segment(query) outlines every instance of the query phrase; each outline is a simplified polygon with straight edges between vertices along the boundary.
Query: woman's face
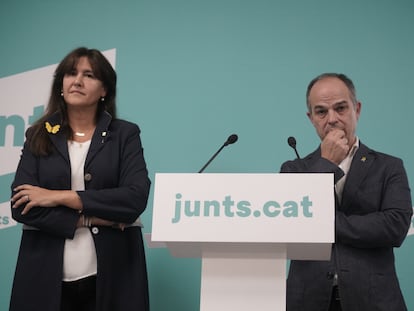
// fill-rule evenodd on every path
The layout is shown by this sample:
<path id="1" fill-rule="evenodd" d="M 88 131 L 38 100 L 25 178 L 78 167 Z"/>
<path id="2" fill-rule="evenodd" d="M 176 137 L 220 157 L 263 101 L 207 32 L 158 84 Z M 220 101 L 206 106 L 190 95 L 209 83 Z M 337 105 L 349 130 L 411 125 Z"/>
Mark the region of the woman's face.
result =
<path id="1" fill-rule="evenodd" d="M 91 66 L 87 57 L 80 57 L 76 67 L 69 73 L 64 75 L 62 91 L 64 99 L 69 108 L 96 108 L 101 97 L 105 97 L 106 91 L 101 81 L 96 78 L 92 70 Z"/>

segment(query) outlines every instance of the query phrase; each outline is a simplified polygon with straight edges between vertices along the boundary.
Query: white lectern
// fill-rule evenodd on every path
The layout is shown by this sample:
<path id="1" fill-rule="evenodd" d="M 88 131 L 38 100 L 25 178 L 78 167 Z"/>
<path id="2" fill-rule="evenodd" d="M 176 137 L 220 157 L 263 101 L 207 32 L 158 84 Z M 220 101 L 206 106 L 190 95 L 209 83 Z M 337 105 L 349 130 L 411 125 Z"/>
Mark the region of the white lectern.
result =
<path id="1" fill-rule="evenodd" d="M 155 177 L 155 184 L 152 231 L 152 242 L 164 242 L 174 257 L 202 257 L 202 269 L 200 303 L 200 311 L 235 310 L 286 311 L 286 259 L 329 260 L 331 251 L 331 245 L 334 241 L 334 191 L 332 174 L 168 174 L 158 173 Z"/>

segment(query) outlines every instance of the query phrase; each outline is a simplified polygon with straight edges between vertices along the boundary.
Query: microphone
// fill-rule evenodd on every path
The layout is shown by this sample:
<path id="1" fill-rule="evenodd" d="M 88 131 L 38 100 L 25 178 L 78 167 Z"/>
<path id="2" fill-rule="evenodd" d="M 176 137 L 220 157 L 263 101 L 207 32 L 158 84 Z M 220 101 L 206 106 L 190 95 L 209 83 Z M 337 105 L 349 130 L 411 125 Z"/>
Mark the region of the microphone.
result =
<path id="1" fill-rule="evenodd" d="M 231 134 L 224 143 L 218 150 L 208 161 L 200 170 L 198 173 L 202 173 L 205 169 L 214 159 L 221 151 L 223 148 L 229 145 L 234 143 L 238 140 L 238 136 L 235 134 Z"/>
<path id="2" fill-rule="evenodd" d="M 294 149 L 295 153 L 297 157 L 297 159 L 300 159 L 300 157 L 297 151 L 296 146 L 296 139 L 294 137 L 290 136 L 287 141 L 289 146 Z"/>

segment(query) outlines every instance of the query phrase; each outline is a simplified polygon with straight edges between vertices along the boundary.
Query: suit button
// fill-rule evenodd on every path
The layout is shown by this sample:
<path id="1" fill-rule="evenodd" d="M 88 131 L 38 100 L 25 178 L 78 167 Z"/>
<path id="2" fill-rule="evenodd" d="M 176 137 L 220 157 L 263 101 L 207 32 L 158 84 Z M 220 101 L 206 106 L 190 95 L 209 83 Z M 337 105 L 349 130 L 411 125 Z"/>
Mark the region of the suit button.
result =
<path id="1" fill-rule="evenodd" d="M 95 227 L 92 228 L 92 233 L 96 235 L 97 234 L 99 233 L 99 228 Z"/>
<path id="2" fill-rule="evenodd" d="M 334 273 L 330 272 L 328 272 L 327 275 L 327 279 L 331 280 L 332 279 L 334 278 Z"/>
<path id="3" fill-rule="evenodd" d="M 84 176 L 84 180 L 86 181 L 90 181 L 92 179 L 92 175 L 90 173 L 86 173 Z"/>

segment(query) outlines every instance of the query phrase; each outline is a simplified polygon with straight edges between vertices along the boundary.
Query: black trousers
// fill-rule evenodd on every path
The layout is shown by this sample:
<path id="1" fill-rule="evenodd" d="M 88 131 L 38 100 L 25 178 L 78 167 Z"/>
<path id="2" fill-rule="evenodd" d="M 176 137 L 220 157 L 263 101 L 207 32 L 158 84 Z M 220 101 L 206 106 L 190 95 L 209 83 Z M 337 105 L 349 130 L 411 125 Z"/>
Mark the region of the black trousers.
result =
<path id="1" fill-rule="evenodd" d="M 76 281 L 66 282 L 62 282 L 61 311 L 96 311 L 96 276 L 91 276 Z"/>

